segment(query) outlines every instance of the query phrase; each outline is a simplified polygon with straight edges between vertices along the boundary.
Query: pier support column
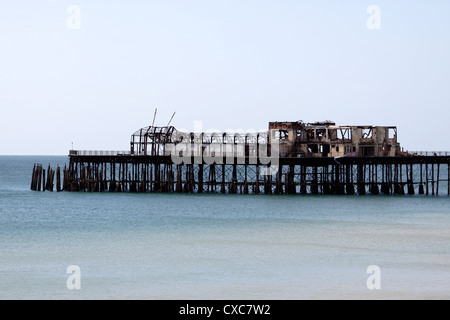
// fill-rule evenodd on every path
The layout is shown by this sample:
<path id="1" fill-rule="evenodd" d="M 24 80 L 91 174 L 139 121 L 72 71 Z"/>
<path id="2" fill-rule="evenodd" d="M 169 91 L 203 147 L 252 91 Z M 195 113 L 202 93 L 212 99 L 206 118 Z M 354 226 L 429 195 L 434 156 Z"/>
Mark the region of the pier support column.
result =
<path id="1" fill-rule="evenodd" d="M 440 163 L 437 163 L 437 170 L 436 185 L 436 196 L 440 195 L 439 194 L 439 189 L 440 173 Z"/>
<path id="2" fill-rule="evenodd" d="M 304 165 L 300 165 L 300 192 L 301 194 L 305 194 L 307 193 L 306 176 L 306 168 Z"/>
<path id="3" fill-rule="evenodd" d="M 413 170 L 413 166 L 411 163 L 409 166 L 409 173 L 407 169 L 408 183 L 408 193 L 409 195 L 413 195 L 415 194 L 414 185 L 413 178 L 414 180 Z"/>
<path id="4" fill-rule="evenodd" d="M 432 191 L 432 195 L 435 195 L 434 182 L 434 164 L 435 163 L 431 164 L 431 177 Z"/>
<path id="5" fill-rule="evenodd" d="M 312 173 L 313 177 L 311 183 L 310 189 L 312 194 L 318 194 L 318 168 L 319 167 L 315 166 L 313 168 L 312 166 L 313 175 Z"/>
<path id="6" fill-rule="evenodd" d="M 255 194 L 259 194 L 260 192 L 260 187 L 259 183 L 260 173 L 259 165 L 257 165 L 256 168 L 256 175 L 255 188 L 254 192 Z"/>
<path id="7" fill-rule="evenodd" d="M 364 167 L 362 164 L 358 164 L 357 167 L 357 182 L 358 194 L 361 195 L 365 195 L 366 193 L 365 186 Z"/>
<path id="8" fill-rule="evenodd" d="M 198 193 L 203 193 L 203 164 L 199 164 L 198 167 Z"/>
<path id="9" fill-rule="evenodd" d="M 355 192 L 352 180 L 353 172 L 353 166 L 351 165 L 346 165 L 345 176 L 346 174 L 346 193 L 349 195 L 354 195 L 355 193 Z"/>

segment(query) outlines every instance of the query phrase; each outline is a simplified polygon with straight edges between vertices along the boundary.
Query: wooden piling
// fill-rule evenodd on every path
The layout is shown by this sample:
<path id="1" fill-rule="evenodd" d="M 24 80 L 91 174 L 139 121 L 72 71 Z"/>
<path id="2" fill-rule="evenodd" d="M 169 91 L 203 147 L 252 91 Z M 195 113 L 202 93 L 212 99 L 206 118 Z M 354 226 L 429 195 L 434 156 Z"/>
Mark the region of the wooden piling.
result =
<path id="1" fill-rule="evenodd" d="M 36 164 L 34 164 L 32 173 L 32 177 L 31 181 L 30 190 L 35 190 L 34 187 L 34 183 L 36 168 Z"/>
<path id="2" fill-rule="evenodd" d="M 304 165 L 300 165 L 300 193 L 302 194 L 306 194 L 307 192 L 306 174 L 306 166 Z"/>
<path id="3" fill-rule="evenodd" d="M 42 191 L 45 192 L 46 186 L 46 170 L 44 169 L 42 169 L 42 181 L 41 179 L 42 185 Z"/>
<path id="4" fill-rule="evenodd" d="M 434 164 L 435 163 L 431 164 L 431 177 L 432 191 L 432 195 L 435 195 L 434 182 L 435 184 L 434 177 Z"/>
<path id="5" fill-rule="evenodd" d="M 317 166 L 313 166 L 312 169 L 313 173 L 312 175 L 312 179 L 311 183 L 310 188 L 312 194 L 317 194 L 319 193 L 318 188 L 318 168 Z"/>
<path id="6" fill-rule="evenodd" d="M 223 195 L 225 192 L 225 163 L 222 163 L 222 172 L 221 189 L 220 191 Z"/>
<path id="7" fill-rule="evenodd" d="M 364 195 L 366 194 L 365 187 L 364 167 L 364 166 L 360 164 L 358 164 L 357 167 L 357 184 L 358 194 L 360 195 Z"/>
<path id="8" fill-rule="evenodd" d="M 61 178 L 60 167 L 58 164 L 56 171 L 56 191 L 59 192 L 61 191 Z"/>
<path id="9" fill-rule="evenodd" d="M 257 194 L 261 193 L 260 192 L 259 177 L 260 179 L 260 170 L 258 164 L 256 167 L 256 174 L 255 189 L 254 193 Z"/>
<path id="10" fill-rule="evenodd" d="M 199 193 L 203 193 L 203 182 L 204 184 L 203 177 L 203 164 L 199 164 L 198 167 L 198 183 L 197 192 Z"/>
<path id="11" fill-rule="evenodd" d="M 436 196 L 440 195 L 439 194 L 439 189 L 440 173 L 440 165 L 441 164 L 437 163 L 437 170 L 436 185 Z"/>
<path id="12" fill-rule="evenodd" d="M 409 173 L 408 170 L 408 166 L 406 166 L 407 170 L 407 174 L 408 180 L 407 178 L 408 188 L 408 194 L 410 195 L 414 195 L 415 193 L 414 187 L 414 183 L 413 178 L 414 180 L 413 173 L 413 167 L 411 163 L 409 166 Z"/>

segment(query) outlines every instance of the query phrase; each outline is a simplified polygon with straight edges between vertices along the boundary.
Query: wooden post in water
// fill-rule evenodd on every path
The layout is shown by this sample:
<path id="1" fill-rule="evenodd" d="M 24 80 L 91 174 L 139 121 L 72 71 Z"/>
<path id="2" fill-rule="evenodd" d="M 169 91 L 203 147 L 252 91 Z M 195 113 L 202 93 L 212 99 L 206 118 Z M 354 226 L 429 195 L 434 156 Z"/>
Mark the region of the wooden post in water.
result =
<path id="1" fill-rule="evenodd" d="M 273 185 L 272 180 L 272 172 L 270 170 L 270 165 L 267 166 L 267 171 L 265 171 L 269 173 L 267 177 L 267 185 L 266 183 L 267 190 L 266 194 L 272 194 L 272 189 Z"/>
<path id="2" fill-rule="evenodd" d="M 46 186 L 45 187 L 46 182 L 46 173 L 45 169 L 42 169 L 42 190 L 44 193 Z"/>
<path id="3" fill-rule="evenodd" d="M 32 173 L 32 177 L 31 181 L 30 190 L 34 190 L 34 183 L 36 168 L 36 164 L 34 164 Z"/>
<path id="4" fill-rule="evenodd" d="M 364 172 L 364 168 L 362 164 L 358 164 L 357 167 L 357 183 L 358 187 L 357 187 L 359 196 L 360 195 L 365 195 L 365 181 Z"/>
<path id="5" fill-rule="evenodd" d="M 439 182 L 440 178 L 439 180 L 440 172 L 440 163 L 437 163 L 437 170 L 436 185 L 436 196 L 440 195 L 439 194 Z"/>
<path id="6" fill-rule="evenodd" d="M 393 166 L 391 163 L 388 167 L 388 171 L 389 171 L 388 175 L 389 181 L 389 192 L 390 194 L 394 194 L 395 190 L 394 185 L 393 170 Z"/>
<path id="7" fill-rule="evenodd" d="M 101 191 L 104 191 L 108 189 L 107 176 L 107 166 L 105 163 L 103 170 L 102 168 L 103 174 L 103 190 Z"/>
<path id="8" fill-rule="evenodd" d="M 313 175 L 313 181 L 311 181 L 311 187 L 310 185 L 311 193 L 314 194 L 318 194 L 318 168 L 319 167 L 316 166 L 312 167 Z"/>
<path id="9" fill-rule="evenodd" d="M 398 183 L 398 164 L 394 164 L 394 194 L 398 194 L 399 190 Z"/>
<path id="10" fill-rule="evenodd" d="M 259 194 L 260 192 L 259 180 L 259 176 L 260 172 L 259 165 L 257 165 L 256 168 L 256 175 L 255 188 L 254 192 L 255 194 Z"/>
<path id="11" fill-rule="evenodd" d="M 42 169 L 41 165 L 38 164 L 36 170 L 36 186 L 35 190 L 40 191 L 42 191 L 39 189 L 41 189 L 40 185 L 42 184 L 40 184 L 41 178 L 41 167 Z"/>
<path id="12" fill-rule="evenodd" d="M 333 189 L 332 193 L 335 194 L 340 194 L 340 168 L 338 164 L 335 164 L 334 166 L 333 185 Z"/>
<path id="13" fill-rule="evenodd" d="M 447 162 L 447 172 L 448 170 L 447 175 L 448 173 L 447 178 L 448 185 L 447 192 L 448 196 L 450 196 L 450 162 Z"/>
<path id="14" fill-rule="evenodd" d="M 423 166 L 421 162 L 420 165 L 420 182 L 419 189 L 418 193 L 422 195 L 424 194 L 423 181 Z"/>
<path id="15" fill-rule="evenodd" d="M 243 193 L 246 194 L 250 193 L 249 192 L 248 185 L 248 175 L 247 168 L 248 170 L 248 165 L 244 164 L 244 189 Z"/>
<path id="16" fill-rule="evenodd" d="M 287 179 L 286 177 L 287 183 L 285 189 L 286 190 L 288 194 L 296 194 L 297 190 L 296 191 L 296 186 L 294 181 L 295 173 L 295 166 L 290 164 Z"/>
<path id="17" fill-rule="evenodd" d="M 175 190 L 177 193 L 181 193 L 182 191 L 182 181 L 181 165 L 179 164 L 177 164 L 177 171 L 176 186 Z"/>
<path id="18" fill-rule="evenodd" d="M 92 182 L 91 184 L 92 179 L 91 168 L 91 163 L 88 163 L 86 169 L 87 185 L 87 191 L 90 192 L 92 191 Z"/>
<path id="19" fill-rule="evenodd" d="M 432 195 L 435 195 L 434 188 L 434 164 L 433 162 L 431 170 L 432 174 L 432 178 L 431 176 L 432 182 L 431 182 L 432 184 Z"/>
<path id="20" fill-rule="evenodd" d="M 61 191 L 61 178 L 60 167 L 58 163 L 56 171 L 57 169 L 56 176 L 57 174 L 56 181 L 56 191 L 59 192 Z"/>
<path id="21" fill-rule="evenodd" d="M 300 192 L 301 194 L 305 194 L 307 193 L 306 176 L 306 168 L 304 165 L 300 165 Z"/>
<path id="22" fill-rule="evenodd" d="M 192 193 L 194 192 L 195 181 L 194 166 L 193 164 L 188 165 L 190 166 L 190 185 L 189 192 Z"/>
<path id="23" fill-rule="evenodd" d="M 49 169 L 48 183 L 47 181 L 48 186 L 47 187 L 48 191 L 53 192 L 54 186 L 54 175 L 55 171 L 53 169 Z"/>
<path id="24" fill-rule="evenodd" d="M 146 170 L 145 166 L 142 167 L 141 176 L 141 184 L 139 190 L 139 192 L 146 192 L 147 179 Z"/>
<path id="25" fill-rule="evenodd" d="M 399 188 L 398 186 L 399 190 L 398 193 L 401 195 L 405 194 L 404 193 L 403 176 L 402 168 L 402 164 L 400 164 L 399 167 L 400 167 L 399 172 L 399 182 L 398 184 Z"/>
<path id="26" fill-rule="evenodd" d="M 131 173 L 129 170 L 128 175 L 128 179 L 129 183 L 128 183 L 130 187 L 130 192 L 136 192 L 136 185 L 132 179 L 131 178 Z"/>
<path id="27" fill-rule="evenodd" d="M 225 193 L 225 158 L 224 161 L 222 164 L 222 175 L 221 188 L 221 192 L 222 194 Z"/>
<path id="28" fill-rule="evenodd" d="M 373 166 L 373 177 L 372 186 L 373 184 L 372 190 L 373 188 L 372 193 L 377 195 L 381 192 L 379 191 L 378 178 L 378 165 L 376 164 L 374 165 Z"/>
<path id="29" fill-rule="evenodd" d="M 69 191 L 71 190 L 67 190 L 67 185 L 68 181 L 67 170 L 66 164 L 64 164 L 63 173 L 63 178 L 62 187 L 61 191 Z"/>
<path id="30" fill-rule="evenodd" d="M 320 178 L 321 184 L 321 194 L 328 194 L 330 193 L 329 186 L 328 166 L 322 166 L 321 169 L 321 180 Z"/>
<path id="31" fill-rule="evenodd" d="M 79 180 L 78 178 L 79 184 L 79 191 L 85 191 L 85 165 L 81 163 L 78 165 L 79 173 Z"/>
<path id="32" fill-rule="evenodd" d="M 43 182 L 44 183 L 43 185 L 43 189 L 44 191 L 48 191 L 49 189 L 49 182 L 51 175 L 51 173 L 50 164 L 48 164 L 46 172 L 47 174 L 46 180 L 45 178 Z"/>
<path id="33" fill-rule="evenodd" d="M 185 193 L 189 193 L 189 185 L 190 177 L 189 170 L 190 172 L 190 167 L 189 165 L 185 165 L 184 168 L 185 169 L 184 176 L 183 192 Z"/>
<path id="34" fill-rule="evenodd" d="M 409 173 L 408 172 L 408 168 L 407 166 L 408 183 L 408 194 L 412 195 L 416 192 L 414 191 L 413 170 L 413 166 L 414 165 L 410 164 Z"/>
<path id="35" fill-rule="evenodd" d="M 171 166 L 170 173 L 170 185 L 169 185 L 170 187 L 169 192 L 173 192 L 174 190 L 174 178 L 175 174 Z"/>
<path id="36" fill-rule="evenodd" d="M 109 185 L 109 192 L 114 192 L 115 190 L 114 174 L 114 170 L 113 168 L 114 164 L 112 163 L 110 163 L 110 168 Z"/>
<path id="37" fill-rule="evenodd" d="M 203 191 L 203 164 L 199 164 L 198 167 L 198 193 L 202 193 Z"/>
<path id="38" fill-rule="evenodd" d="M 96 192 L 100 191 L 100 187 L 101 179 L 100 174 L 101 172 L 99 168 L 99 164 L 94 164 L 94 191 Z"/>
<path id="39" fill-rule="evenodd" d="M 352 171 L 353 166 L 351 165 L 346 165 L 346 193 L 349 195 L 354 195 L 355 193 L 354 187 L 352 182 L 351 179 L 353 174 Z"/>
<path id="40" fill-rule="evenodd" d="M 275 186 L 275 194 L 282 194 L 281 185 L 281 176 L 282 178 L 281 166 L 279 166 L 278 171 L 277 171 L 275 179 L 276 179 Z"/>
<path id="41" fill-rule="evenodd" d="M 154 165 L 152 164 L 150 164 L 149 173 L 149 183 L 148 181 L 149 186 L 149 190 L 150 192 L 154 192 L 153 185 L 153 179 Z M 180 184 L 181 182 L 181 177 L 180 179 Z M 182 192 L 181 190 L 180 192 Z"/>

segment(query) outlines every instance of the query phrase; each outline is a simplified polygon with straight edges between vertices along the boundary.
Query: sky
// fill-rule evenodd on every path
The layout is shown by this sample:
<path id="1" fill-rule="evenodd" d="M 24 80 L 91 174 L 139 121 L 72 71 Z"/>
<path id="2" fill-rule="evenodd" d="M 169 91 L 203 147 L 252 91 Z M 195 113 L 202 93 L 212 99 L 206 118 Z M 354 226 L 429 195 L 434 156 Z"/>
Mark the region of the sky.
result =
<path id="1" fill-rule="evenodd" d="M 16 0 L 1 3 L 0 9 L 0 155 L 67 155 L 72 146 L 77 150 L 129 150 L 130 136 L 139 129 L 152 124 L 154 113 L 157 107 L 156 125 L 165 126 L 175 111 L 171 124 L 179 129 L 194 130 L 195 122 L 201 121 L 203 130 L 227 130 L 266 131 L 270 121 L 333 121 L 338 125 L 397 125 L 399 142 L 406 151 L 450 151 L 448 139 L 450 111 L 450 1 L 312 0 L 168 0 L 162 1 L 66 0 Z"/>

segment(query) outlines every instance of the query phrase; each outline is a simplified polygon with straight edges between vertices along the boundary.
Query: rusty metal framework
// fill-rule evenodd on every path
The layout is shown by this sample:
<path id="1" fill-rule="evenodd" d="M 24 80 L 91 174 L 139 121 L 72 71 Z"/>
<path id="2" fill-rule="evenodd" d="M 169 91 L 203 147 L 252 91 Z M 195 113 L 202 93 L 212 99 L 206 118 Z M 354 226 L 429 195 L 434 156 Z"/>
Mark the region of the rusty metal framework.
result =
<path id="1" fill-rule="evenodd" d="M 210 132 L 203 132 L 199 133 L 193 132 L 183 132 L 176 130 L 173 126 L 165 127 L 160 127 L 148 126 L 137 131 L 131 136 L 130 151 L 130 155 L 159 156 L 169 156 L 177 145 L 183 144 L 189 146 L 193 151 L 202 153 L 206 150 L 212 152 L 219 151 L 224 156 L 252 156 L 252 152 L 260 145 L 267 145 L 269 142 L 268 132 L 250 133 Z M 243 151 L 239 154 L 238 153 L 241 149 L 234 147 L 241 146 Z M 256 146 L 254 149 L 249 146 Z"/>
<path id="2" fill-rule="evenodd" d="M 167 152 L 166 147 L 174 143 L 172 140 L 176 131 L 176 129 L 172 126 L 160 127 L 150 126 L 141 128 L 141 129 L 137 131 L 131 136 L 131 140 L 130 147 L 131 154 L 140 155 L 166 155 Z"/>

